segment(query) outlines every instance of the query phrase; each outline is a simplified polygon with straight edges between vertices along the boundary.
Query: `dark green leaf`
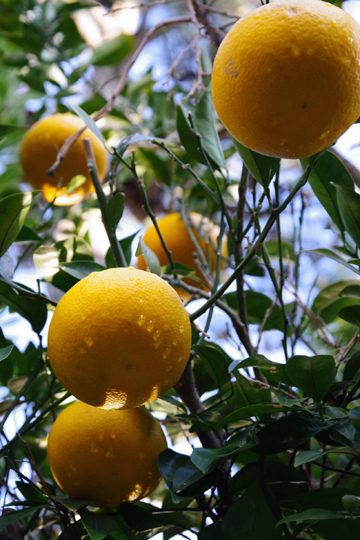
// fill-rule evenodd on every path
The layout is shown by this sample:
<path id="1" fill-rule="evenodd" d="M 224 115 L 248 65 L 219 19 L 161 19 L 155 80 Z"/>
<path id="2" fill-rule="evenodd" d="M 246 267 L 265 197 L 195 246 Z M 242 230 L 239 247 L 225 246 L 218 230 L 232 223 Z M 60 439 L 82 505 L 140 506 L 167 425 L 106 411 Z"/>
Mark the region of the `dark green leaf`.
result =
<path id="1" fill-rule="evenodd" d="M 278 172 L 280 164 L 280 159 L 262 155 L 249 149 L 231 137 L 231 138 L 236 149 L 248 169 L 252 175 L 263 187 L 267 188 L 270 182 L 277 172 Z"/>
<path id="2" fill-rule="evenodd" d="M 360 508 L 360 497 L 358 497 L 351 495 L 345 495 L 342 497 L 342 501 L 345 509 L 351 514 Z"/>
<path id="3" fill-rule="evenodd" d="M 360 327 L 360 305 L 351 305 L 353 306 L 348 306 L 344 307 L 339 311 L 338 316 L 342 319 L 356 326 Z"/>
<path id="4" fill-rule="evenodd" d="M 230 364 L 229 370 L 233 371 L 249 367 L 256 367 L 260 369 L 264 373 L 267 378 L 269 382 L 280 382 L 287 385 L 291 385 L 291 381 L 288 376 L 286 370 L 286 365 L 275 362 L 270 361 L 264 356 L 259 354 L 250 357 L 245 360 L 241 361 L 235 361 Z"/>
<path id="5" fill-rule="evenodd" d="M 204 164 L 207 162 L 202 155 L 198 148 L 199 144 L 195 134 L 193 130 L 187 117 L 187 110 L 181 105 L 177 105 L 177 112 L 176 121 L 177 129 L 181 143 L 190 155 L 200 163 Z"/>
<path id="6" fill-rule="evenodd" d="M 105 514 L 91 513 L 85 510 L 80 511 L 81 519 L 91 539 L 92 540 L 101 540 L 110 533 L 113 529 L 117 527 L 117 523 L 115 519 L 110 516 Z"/>
<path id="7" fill-rule="evenodd" d="M 106 214 L 109 221 L 115 231 L 122 217 L 125 205 L 125 194 L 120 192 L 119 192 L 109 199 L 106 208 Z"/>
<path id="8" fill-rule="evenodd" d="M 336 453 L 339 449 L 337 448 L 335 449 L 330 449 L 326 451 L 302 451 L 297 454 L 295 458 L 294 466 L 297 467 L 301 465 L 305 464 L 323 457 L 323 456 L 328 454 L 334 452 Z"/>
<path id="9" fill-rule="evenodd" d="M 277 540 L 281 538 L 281 532 L 279 528 L 276 528 L 276 521 L 266 501 L 261 488 L 259 480 L 256 480 L 234 504 L 229 509 L 223 520 L 223 529 L 226 540 Z"/>
<path id="10" fill-rule="evenodd" d="M 29 321 L 34 331 L 39 334 L 42 330 L 46 322 L 47 316 L 47 311 L 46 304 L 42 301 L 31 298 L 25 296 L 21 296 L 13 290 L 11 286 L 5 283 L 0 281 L 0 302 L 8 306 L 11 311 L 15 311 L 24 318 Z M 35 296 L 36 293 L 32 291 Z"/>
<path id="11" fill-rule="evenodd" d="M 81 261 L 76 261 L 66 262 L 58 264 L 60 269 L 61 269 L 78 280 L 80 280 L 86 277 L 90 274 L 94 272 L 99 272 L 106 269 L 105 267 L 93 261 L 87 261 L 89 260 Z"/>
<path id="12" fill-rule="evenodd" d="M 27 126 L 18 125 L 6 124 L 2 124 L 1 122 L 0 127 L 0 138 L 2 138 L 14 131 L 19 131 L 17 130 L 23 131 L 27 129 Z"/>
<path id="13" fill-rule="evenodd" d="M 1 258 L 10 246 L 16 239 L 23 225 L 32 203 L 34 199 L 40 192 L 35 190 L 34 192 L 24 193 L 16 193 L 5 198 L 0 201 L 0 213 L 1 217 L 0 224 L 0 256 Z"/>
<path id="14" fill-rule="evenodd" d="M 316 509 L 311 509 L 301 512 L 287 516 L 278 522 L 278 526 L 282 523 L 286 523 L 294 521 L 298 522 L 307 521 L 319 520 L 336 519 L 344 519 L 344 516 L 336 512 L 324 509 L 318 508 L 314 508 Z"/>
<path id="15" fill-rule="evenodd" d="M 122 249 L 126 260 L 128 265 L 130 264 L 132 256 L 132 251 L 131 246 L 134 239 L 137 235 L 139 231 L 138 231 L 127 237 L 120 240 L 120 245 Z M 112 253 L 111 246 L 107 252 L 105 256 L 105 260 L 107 268 L 112 268 L 116 267 L 115 261 Z"/>
<path id="16" fill-rule="evenodd" d="M 337 262 L 345 266 L 349 269 L 357 274 L 360 274 L 359 270 L 358 270 L 353 266 L 346 261 L 339 255 L 335 252 L 329 249 L 321 248 L 320 249 L 310 250 L 306 250 L 307 253 L 311 253 L 317 255 L 326 257 L 336 261 Z"/>
<path id="17" fill-rule="evenodd" d="M 252 450 L 262 454 L 269 455 L 279 453 L 291 448 L 295 448 L 320 432 L 326 429 L 326 425 L 314 419 L 311 419 L 296 415 L 289 415 L 269 424 L 268 424 L 257 433 L 259 444 Z"/>
<path id="18" fill-rule="evenodd" d="M 286 368 L 289 377 L 293 384 L 305 392 L 309 396 L 314 399 L 318 404 L 330 387 L 336 375 L 336 365 L 333 357 L 329 355 L 321 355 L 310 357 L 300 355 L 289 358 Z"/>
<path id="19" fill-rule="evenodd" d="M 332 152 L 326 151 L 316 162 L 310 173 L 309 182 L 316 196 L 333 221 L 340 231 L 345 231 L 344 226 L 339 209 L 336 192 L 336 189 L 333 184 L 334 182 L 354 192 L 354 182 L 348 170 L 339 158 Z M 301 162 L 304 170 L 309 163 L 309 159 L 303 159 Z"/>
<path id="20" fill-rule="evenodd" d="M 348 296 L 359 299 L 360 297 L 360 285 L 351 285 L 346 287 L 341 291 L 340 296 Z"/>
<path id="21" fill-rule="evenodd" d="M 272 403 L 260 403 L 241 408 L 238 408 L 234 411 L 224 416 L 221 420 L 217 425 L 218 428 L 223 427 L 229 424 L 241 421 L 242 420 L 249 420 L 253 417 L 262 417 L 265 415 L 270 415 L 272 414 L 289 412 L 293 410 L 293 407 L 285 406 Z M 219 412 L 221 413 L 221 409 Z"/>
<path id="22" fill-rule="evenodd" d="M 209 345 L 194 345 L 194 350 L 199 356 L 201 360 L 205 365 L 207 370 L 210 374 L 217 386 L 220 387 L 225 384 L 229 381 L 228 364 L 226 359 L 222 353 L 216 348 Z"/>
<path id="23" fill-rule="evenodd" d="M 17 488 L 22 494 L 25 498 L 34 502 L 36 501 L 36 504 L 41 504 L 45 505 L 49 504 L 49 502 L 47 498 L 41 493 L 39 489 L 37 489 L 32 485 L 28 483 L 17 481 L 16 484 Z"/>
<path id="24" fill-rule="evenodd" d="M 9 525 L 15 521 L 18 521 L 28 516 L 33 514 L 38 510 L 44 508 L 41 506 L 33 506 L 33 507 L 13 512 L 0 516 L 0 531 L 4 529 Z"/>
<path id="25" fill-rule="evenodd" d="M 351 381 L 354 377 L 356 373 L 360 368 L 360 351 L 356 353 L 351 357 L 351 358 L 347 360 L 344 370 L 343 379 L 345 381 Z"/>
<path id="26" fill-rule="evenodd" d="M 337 191 L 337 200 L 340 214 L 346 230 L 353 239 L 358 247 L 360 247 L 360 195 L 348 188 L 334 183 L 334 185 Z"/>
<path id="27" fill-rule="evenodd" d="M 359 406 L 357 407 L 352 408 L 349 413 L 349 418 L 351 423 L 354 427 L 356 430 L 360 432 L 360 408 Z"/>

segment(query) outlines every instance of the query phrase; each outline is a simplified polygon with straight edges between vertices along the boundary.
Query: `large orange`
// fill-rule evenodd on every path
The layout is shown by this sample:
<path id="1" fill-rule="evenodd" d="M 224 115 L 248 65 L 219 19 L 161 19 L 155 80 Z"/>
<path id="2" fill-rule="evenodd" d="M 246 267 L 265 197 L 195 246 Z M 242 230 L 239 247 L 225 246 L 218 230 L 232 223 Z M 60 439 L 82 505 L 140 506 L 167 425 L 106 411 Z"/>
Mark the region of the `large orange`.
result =
<path id="1" fill-rule="evenodd" d="M 48 340 L 48 350 L 49 360 L 56 376 L 68 391 L 85 403 L 107 409 L 137 407 L 155 399 L 173 386 L 181 376 L 189 357 L 191 345 L 191 327 L 189 317 L 179 297 L 168 283 L 152 273 L 130 268 L 115 268 L 91 274 L 77 283 L 65 294 L 56 307 L 49 329 Z"/>
<path id="2" fill-rule="evenodd" d="M 176 212 L 167 215 L 159 219 L 157 223 L 166 245 L 171 252 L 173 261 L 184 265 L 195 270 L 196 276 L 205 282 L 207 281 L 206 277 L 199 267 L 200 260 L 197 248 L 180 213 Z M 206 220 L 201 223 L 202 219 L 202 215 L 195 213 L 190 213 L 190 219 L 192 223 L 191 231 L 199 246 L 203 253 L 205 259 L 212 271 L 216 269 L 216 230 L 215 225 Z M 160 238 L 154 226 L 151 226 L 146 232 L 144 236 L 144 242 L 157 256 L 162 266 L 167 265 L 169 261 L 166 252 L 162 246 Z M 202 287 L 202 283 L 186 277 L 184 281 L 190 285 L 197 287 Z M 146 269 L 146 261 L 142 254 L 138 259 L 138 267 L 142 269 Z M 202 230 L 197 230 L 202 224 Z M 183 291 L 177 291 L 182 295 Z"/>
<path id="3" fill-rule="evenodd" d="M 62 114 L 58 113 L 41 119 L 34 124 L 25 135 L 20 150 L 20 158 L 26 180 L 36 189 L 43 190 L 44 197 L 50 202 L 54 201 L 54 205 L 71 205 L 79 202 L 88 194 L 94 191 L 93 185 L 87 167 L 87 163 L 82 144 L 81 139 L 85 137 L 90 138 L 93 148 L 99 175 L 101 181 L 105 178 L 108 168 L 108 153 L 101 141 L 87 128 L 80 138 L 70 150 L 53 177 L 47 176 L 47 171 L 55 162 L 58 152 L 67 138 L 86 125 L 78 116 L 68 113 Z M 70 193 L 66 193 L 68 184 L 76 176 L 84 176 L 87 180 Z M 57 188 L 61 180 L 61 188 Z"/>
<path id="4" fill-rule="evenodd" d="M 124 501 L 135 501 L 148 495 L 157 487 L 161 478 L 157 465 L 157 458 L 160 452 L 166 449 L 166 441 L 159 422 L 144 408 L 108 411 L 77 402 L 67 407 L 57 418 L 48 437 L 47 451 L 49 463 L 56 482 L 72 498 L 88 499 L 95 507 L 114 508 Z"/>
<path id="5" fill-rule="evenodd" d="M 281 0 L 257 8 L 238 21 L 223 40 L 215 58 L 212 79 L 212 93 L 215 107 L 220 118 L 232 136 L 245 146 L 265 155 L 288 158 L 302 158 L 315 154 L 335 142 L 360 116 L 360 26 L 352 17 L 336 6 L 319 0 Z"/>

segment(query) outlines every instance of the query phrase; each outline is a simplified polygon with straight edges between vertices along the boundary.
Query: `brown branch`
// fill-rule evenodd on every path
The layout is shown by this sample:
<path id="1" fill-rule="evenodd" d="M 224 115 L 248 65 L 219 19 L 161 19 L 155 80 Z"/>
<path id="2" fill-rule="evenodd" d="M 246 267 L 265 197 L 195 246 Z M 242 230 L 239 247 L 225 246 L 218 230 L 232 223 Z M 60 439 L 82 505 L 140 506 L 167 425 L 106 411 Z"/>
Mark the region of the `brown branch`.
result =
<path id="1" fill-rule="evenodd" d="M 195 10 L 195 0 L 186 0 L 187 5 L 190 12 L 192 21 L 195 29 L 194 36 L 195 58 L 197 69 L 196 79 L 194 84 L 192 88 L 186 97 L 187 98 L 191 97 L 194 93 L 197 98 L 198 92 L 205 89 L 203 82 L 201 60 L 201 51 L 199 43 L 199 38 L 201 37 L 200 28 L 199 22 L 197 18 L 197 14 Z"/>

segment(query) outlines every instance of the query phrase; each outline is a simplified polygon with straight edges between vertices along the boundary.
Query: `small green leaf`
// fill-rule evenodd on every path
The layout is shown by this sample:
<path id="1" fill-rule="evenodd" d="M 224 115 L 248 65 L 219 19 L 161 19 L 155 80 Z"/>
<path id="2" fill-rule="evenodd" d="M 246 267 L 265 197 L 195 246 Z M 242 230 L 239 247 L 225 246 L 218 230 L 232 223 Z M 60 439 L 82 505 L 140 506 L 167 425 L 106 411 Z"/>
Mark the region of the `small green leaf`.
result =
<path id="1" fill-rule="evenodd" d="M 178 105 L 177 110 L 176 121 L 177 129 L 181 143 L 190 155 L 200 163 L 204 164 L 207 162 L 202 155 L 198 148 L 198 141 L 194 132 L 191 126 L 187 117 L 187 111 L 182 105 Z"/>
<path id="2" fill-rule="evenodd" d="M 267 156 L 265 156 L 249 149 L 231 137 L 233 143 L 237 151 L 248 169 L 254 178 L 266 189 L 277 172 L 278 172 L 280 164 L 280 159 Z"/>
<path id="3" fill-rule="evenodd" d="M 1 123 L 0 126 L 0 139 L 11 133 L 15 131 L 24 131 L 28 129 L 27 125 L 23 125 L 5 124 Z"/>
<path id="4" fill-rule="evenodd" d="M 115 231 L 122 217 L 125 205 L 125 194 L 120 192 L 119 192 L 109 199 L 106 208 L 106 214 L 109 221 Z"/>
<path id="5" fill-rule="evenodd" d="M 331 453 L 335 453 L 339 451 L 339 448 L 333 449 L 335 448 L 332 448 L 326 451 L 302 451 L 297 454 L 295 458 L 294 465 L 296 467 L 323 457 L 323 456 L 328 454 Z"/>
<path id="6" fill-rule="evenodd" d="M 348 188 L 334 183 L 334 185 L 337 191 L 337 200 L 340 214 L 346 230 L 353 239 L 358 247 L 360 247 L 360 195 Z"/>
<path id="7" fill-rule="evenodd" d="M 360 305 L 354 305 L 350 306 L 347 306 L 339 310 L 338 316 L 342 319 L 358 327 L 360 327 Z"/>
<path id="8" fill-rule="evenodd" d="M 97 138 L 105 145 L 105 142 L 102 134 L 95 122 L 83 109 L 74 103 L 67 103 L 68 108 L 73 110 L 84 122 L 88 128 L 92 131 Z"/>
<path id="9" fill-rule="evenodd" d="M 38 334 L 41 332 L 46 322 L 47 316 L 47 308 L 45 303 L 37 299 L 22 296 L 13 290 L 11 286 L 0 280 L 0 302 L 8 306 L 10 310 L 14 311 L 30 322 L 33 330 Z M 35 295 L 35 291 L 30 291 Z"/>
<path id="10" fill-rule="evenodd" d="M 99 272 L 106 269 L 105 267 L 93 261 L 84 260 L 86 261 L 75 261 L 60 263 L 59 268 L 64 271 L 78 280 L 82 279 L 94 272 Z"/>
<path id="11" fill-rule="evenodd" d="M 316 196 L 333 221 L 340 231 L 344 231 L 344 226 L 340 212 L 336 193 L 336 189 L 333 184 L 334 180 L 338 184 L 353 191 L 354 193 L 354 182 L 348 170 L 339 158 L 332 151 L 326 151 L 316 162 L 310 173 L 309 182 Z M 304 170 L 309 162 L 309 158 L 300 160 Z"/>
<path id="12" fill-rule="evenodd" d="M 10 345 L 10 346 L 0 349 L 0 361 L 1 361 L 7 358 L 11 353 L 13 349 L 14 345 Z"/>
<path id="13" fill-rule="evenodd" d="M 346 510 L 351 514 L 360 508 L 360 497 L 355 496 L 351 495 L 344 495 L 342 498 L 343 505 Z"/>
<path id="14" fill-rule="evenodd" d="M 338 519 L 345 519 L 345 516 L 341 514 L 327 509 L 316 508 L 314 509 L 310 509 L 294 514 L 287 516 L 278 522 L 277 525 L 278 526 L 283 523 L 286 523 L 294 521 L 298 522 L 319 520 Z"/>
<path id="15" fill-rule="evenodd" d="M 193 120 L 196 131 L 200 134 L 202 146 L 210 161 L 214 162 L 218 168 L 226 168 L 224 156 L 219 137 L 215 125 L 213 114 L 213 108 L 210 90 L 206 90 L 202 95 L 195 109 Z"/>
<path id="16" fill-rule="evenodd" d="M 92 513 L 85 510 L 79 512 L 83 523 L 85 528 L 90 536 L 91 540 L 101 540 L 117 527 L 117 523 L 115 519 L 109 515 L 104 514 Z"/>
<path id="17" fill-rule="evenodd" d="M 302 390 L 308 395 L 315 400 L 316 403 L 319 403 L 326 393 L 334 380 L 336 373 L 336 365 L 333 357 L 329 355 L 321 355 L 310 357 L 300 355 L 289 358 L 286 367 L 287 373 L 293 384 Z"/>
<path id="18" fill-rule="evenodd" d="M 356 353 L 353 356 L 347 360 L 344 370 L 343 376 L 343 380 L 346 381 L 351 381 L 354 377 L 357 372 L 360 368 L 360 351 Z"/>
<path id="19" fill-rule="evenodd" d="M 111 40 L 106 41 L 98 47 L 94 49 L 91 61 L 92 64 L 98 66 L 111 66 L 120 64 L 125 57 L 129 54 L 135 45 L 135 41 L 133 36 L 132 36 L 122 34 Z"/>
<path id="20" fill-rule="evenodd" d="M 32 203 L 34 199 L 41 191 L 33 191 L 35 192 L 23 193 L 16 193 L 5 198 L 0 201 L 0 213 L 1 217 L 0 222 L 0 257 L 2 257 L 9 247 L 16 239 L 23 225 Z"/>
<path id="21" fill-rule="evenodd" d="M 352 408 L 349 413 L 349 418 L 351 423 L 354 427 L 356 430 L 360 432 L 360 408 L 359 406 L 357 407 Z"/>
<path id="22" fill-rule="evenodd" d="M 70 181 L 66 187 L 66 191 L 67 195 L 72 193 L 87 181 L 87 178 L 83 175 L 75 175 Z"/>
<path id="23" fill-rule="evenodd" d="M 136 256 L 143 255 L 145 259 L 147 266 L 151 272 L 159 276 L 161 275 L 161 268 L 159 260 L 157 256 L 145 243 L 141 235 L 139 239 L 139 244 L 136 252 Z"/>
<path id="24" fill-rule="evenodd" d="M 27 508 L 22 510 L 12 512 L 5 515 L 0 516 L 0 532 L 4 529 L 9 525 L 15 521 L 18 521 L 28 516 L 33 514 L 38 510 L 43 508 L 42 504 L 41 506 L 32 506 L 31 508 Z"/>
<path id="25" fill-rule="evenodd" d="M 147 141 L 151 141 L 155 138 L 153 136 L 145 135 L 143 135 L 139 133 L 134 134 L 126 137 L 122 139 L 120 143 L 116 149 L 116 152 L 121 156 L 123 156 L 125 152 L 128 147 L 129 146 L 133 145 L 139 142 Z"/>

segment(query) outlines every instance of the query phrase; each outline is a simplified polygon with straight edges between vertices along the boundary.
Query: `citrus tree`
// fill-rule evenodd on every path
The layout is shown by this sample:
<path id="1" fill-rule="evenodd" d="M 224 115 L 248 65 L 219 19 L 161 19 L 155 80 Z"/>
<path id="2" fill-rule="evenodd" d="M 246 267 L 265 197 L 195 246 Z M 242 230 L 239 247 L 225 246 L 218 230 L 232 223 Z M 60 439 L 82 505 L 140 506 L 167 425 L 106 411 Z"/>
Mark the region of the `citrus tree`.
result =
<path id="1" fill-rule="evenodd" d="M 1 534 L 3 538 L 126 540 L 156 537 L 208 540 L 345 539 L 360 536 L 360 370 L 359 326 L 360 172 L 331 146 L 360 116 L 359 89 L 360 28 L 339 6 L 317 0 L 272 4 L 242 17 L 258 4 L 165 0 L 133 4 L 60 0 L 3 0 L 0 6 L 0 325 Z M 27 336 L 12 336 L 8 319 L 27 322 Z"/>

